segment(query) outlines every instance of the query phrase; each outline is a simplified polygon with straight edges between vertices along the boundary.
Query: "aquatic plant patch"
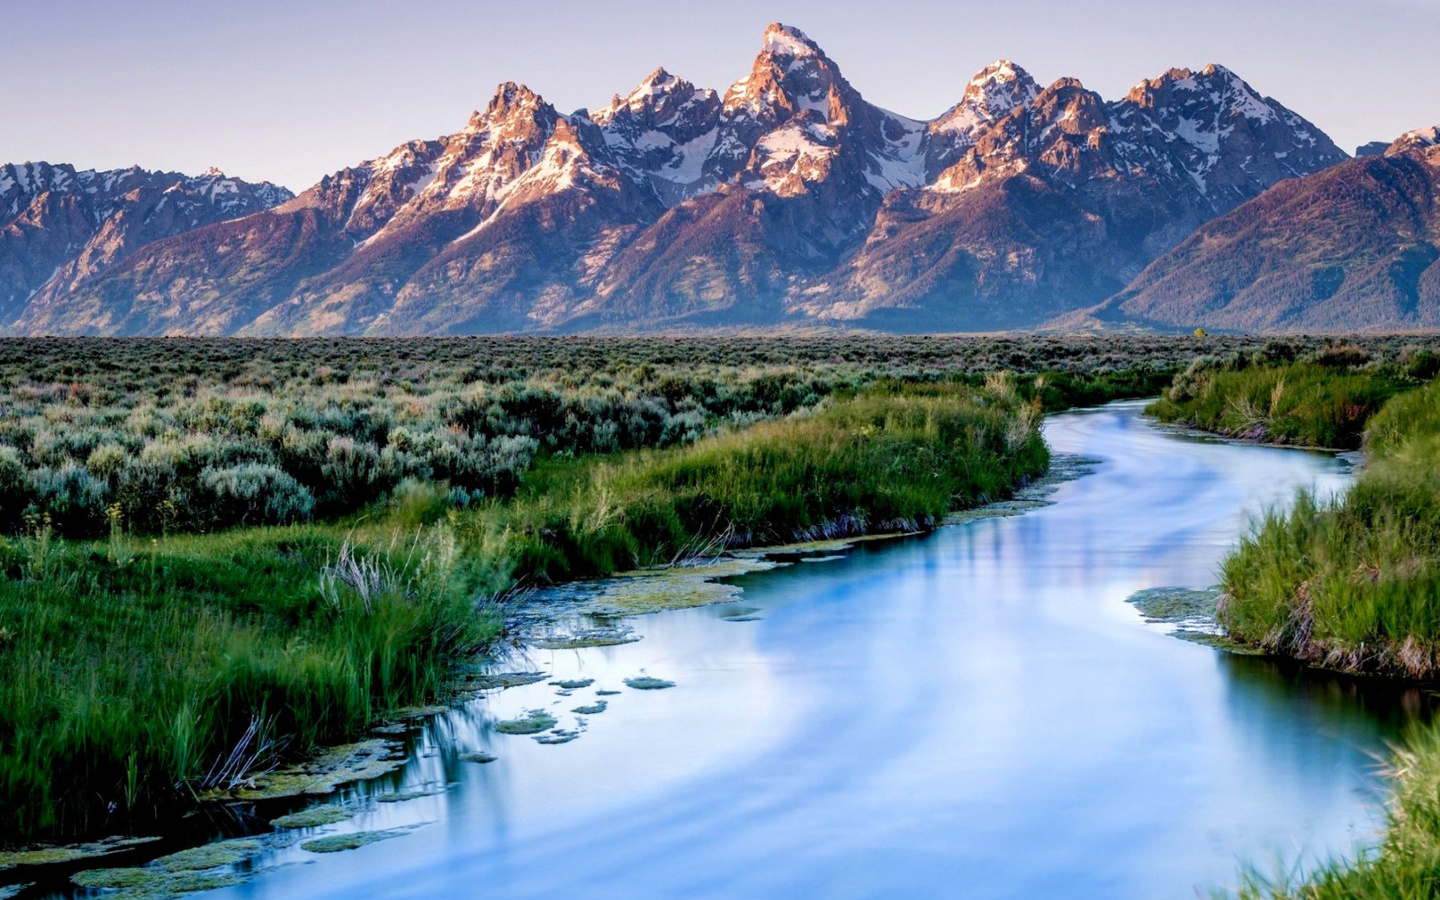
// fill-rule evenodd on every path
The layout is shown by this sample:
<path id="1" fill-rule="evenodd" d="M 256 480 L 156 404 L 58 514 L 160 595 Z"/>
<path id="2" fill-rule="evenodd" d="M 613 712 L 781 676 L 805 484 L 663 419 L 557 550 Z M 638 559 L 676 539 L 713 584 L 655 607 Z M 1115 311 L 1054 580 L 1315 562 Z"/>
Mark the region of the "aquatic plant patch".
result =
<path id="1" fill-rule="evenodd" d="M 498 733 L 510 735 L 532 735 L 554 728 L 558 721 L 550 714 L 542 710 L 530 710 L 524 716 L 498 722 L 495 727 Z"/>
<path id="2" fill-rule="evenodd" d="M 632 689 L 646 691 L 667 689 L 675 686 L 675 682 L 649 676 L 639 676 L 624 679 L 624 684 Z"/>
<path id="3" fill-rule="evenodd" d="M 279 828 L 295 829 L 314 828 L 349 820 L 355 816 L 355 811 L 338 805 L 327 804 L 315 806 L 271 820 L 272 825 Z"/>
<path id="4" fill-rule="evenodd" d="M 353 850 L 378 842 L 403 836 L 410 831 L 405 829 L 395 829 L 393 830 L 354 832 L 318 838 L 302 843 L 301 848 L 309 852 L 324 854 Z"/>

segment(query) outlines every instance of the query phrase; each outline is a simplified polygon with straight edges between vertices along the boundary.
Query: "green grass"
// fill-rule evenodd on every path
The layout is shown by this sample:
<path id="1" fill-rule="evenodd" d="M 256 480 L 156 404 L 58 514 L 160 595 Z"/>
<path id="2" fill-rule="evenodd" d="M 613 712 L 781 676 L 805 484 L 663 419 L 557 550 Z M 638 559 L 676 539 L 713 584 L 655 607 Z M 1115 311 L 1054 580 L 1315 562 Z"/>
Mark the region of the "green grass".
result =
<path id="1" fill-rule="evenodd" d="M 497 617 L 475 607 L 475 588 L 457 561 L 447 525 L 416 531 L 359 530 L 348 536 L 361 558 L 376 563 L 384 581 L 368 598 L 341 583 L 322 593 L 320 573 L 342 557 L 347 531 L 315 526 L 264 529 L 109 545 L 57 542 L 42 535 L 0 547 L 0 640 L 0 806 L 0 835 L 11 839 L 85 834 L 141 826 L 193 804 L 193 792 L 224 785 L 251 766 L 357 733 L 388 710 L 440 694 L 452 659 L 482 647 L 498 633 Z"/>
<path id="2" fill-rule="evenodd" d="M 514 583 L 601 575 L 735 546 L 931 526 L 953 509 L 1000 498 L 1047 467 L 1048 452 L 1039 434 L 1040 403 L 1023 399 L 1010 378 L 995 376 L 987 387 L 886 385 L 872 392 L 830 401 L 818 410 L 715 434 L 686 447 L 548 461 L 534 471 L 518 496 L 457 510 L 445 504 L 443 487 L 417 484 L 348 525 L 301 525 L 146 539 L 115 533 L 109 541 L 63 542 L 40 520 L 31 536 L 0 546 L 0 801 L 9 812 L 0 829 L 10 840 L 130 828 L 185 808 L 199 791 L 233 782 L 252 766 L 359 733 L 392 710 L 442 695 L 453 661 L 494 639 L 499 625 L 474 599 Z"/>
<path id="3" fill-rule="evenodd" d="M 1232 437 L 1316 447 L 1358 449 L 1367 420 L 1390 398 L 1414 384 L 1394 369 L 1342 370 L 1309 362 L 1282 365 L 1248 366 L 1240 369 L 1190 370 L 1178 377 L 1166 395 L 1148 407 L 1146 412 L 1164 421 L 1183 424 Z"/>
<path id="4" fill-rule="evenodd" d="M 1369 456 L 1354 485 L 1340 499 L 1327 503 L 1303 493 L 1289 512 L 1270 512 L 1223 563 L 1220 619 L 1233 637 L 1254 645 L 1339 670 L 1431 678 L 1440 673 L 1440 427 L 1440 382 L 1392 400 L 1370 422 Z"/>
<path id="5" fill-rule="evenodd" d="M 514 502 L 496 505 L 467 519 L 466 540 L 477 546 L 503 544 L 518 581 L 600 576 L 724 548 L 932 527 L 948 512 L 1007 496 L 1020 482 L 1045 472 L 1049 453 L 1039 433 L 1040 407 L 1021 399 L 1011 382 L 1000 378 L 989 388 L 895 386 L 828 405 L 814 414 L 792 417 L 706 438 L 689 447 L 659 452 L 642 452 L 602 461 L 537 467 Z"/>

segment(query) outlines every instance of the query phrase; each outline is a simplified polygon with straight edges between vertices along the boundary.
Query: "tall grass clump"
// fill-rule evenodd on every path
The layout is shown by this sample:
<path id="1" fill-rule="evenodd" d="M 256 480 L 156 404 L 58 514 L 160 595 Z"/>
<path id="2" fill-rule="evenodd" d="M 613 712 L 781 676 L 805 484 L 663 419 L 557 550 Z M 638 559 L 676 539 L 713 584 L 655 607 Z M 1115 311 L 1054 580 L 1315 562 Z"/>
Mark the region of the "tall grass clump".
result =
<path id="1" fill-rule="evenodd" d="M 57 541 L 48 522 L 39 522 L 31 536 L 0 544 L 0 809 L 0 841 L 140 828 L 193 803 L 196 793 L 230 784 L 287 756 L 355 734 L 387 710 L 439 696 L 453 660 L 485 645 L 499 630 L 494 616 L 476 607 L 477 584 L 459 565 L 458 550 L 447 523 L 416 530 L 285 527 L 136 542 L 116 536 L 109 545 Z"/>
<path id="2" fill-rule="evenodd" d="M 1352 450 L 1359 446 L 1366 422 L 1389 398 L 1415 384 L 1392 368 L 1351 368 L 1329 357 L 1318 360 L 1276 364 L 1218 364 L 1200 359 L 1179 375 L 1163 396 L 1146 410 L 1164 421 L 1184 424 L 1223 435 L 1250 440 Z M 1338 359 L 1348 363 L 1360 361 L 1358 357 L 1341 354 Z"/>
<path id="3" fill-rule="evenodd" d="M 734 547 L 880 532 L 930 529 L 950 511 L 1001 498 L 1048 466 L 1048 451 L 1039 433 L 1041 411 L 1038 402 L 1021 400 L 1012 382 L 1002 379 L 981 390 L 957 385 L 924 388 L 896 386 L 833 402 L 814 412 L 711 436 L 683 449 L 641 452 L 585 465 L 536 470 L 528 489 L 512 503 L 477 515 L 473 526 L 504 536 L 517 579 L 559 579 L 605 574 L 622 569 L 667 562 L 701 547 Z"/>
<path id="4" fill-rule="evenodd" d="M 1223 564 L 1224 599 L 1220 619 L 1234 637 L 1261 647 L 1335 669 L 1384 673 L 1416 678 L 1433 678 L 1440 670 L 1440 426 L 1440 383 L 1435 383 L 1392 400 L 1371 419 L 1367 434 L 1368 458 L 1354 485 L 1340 498 L 1326 502 L 1304 493 L 1290 511 L 1269 513 Z"/>

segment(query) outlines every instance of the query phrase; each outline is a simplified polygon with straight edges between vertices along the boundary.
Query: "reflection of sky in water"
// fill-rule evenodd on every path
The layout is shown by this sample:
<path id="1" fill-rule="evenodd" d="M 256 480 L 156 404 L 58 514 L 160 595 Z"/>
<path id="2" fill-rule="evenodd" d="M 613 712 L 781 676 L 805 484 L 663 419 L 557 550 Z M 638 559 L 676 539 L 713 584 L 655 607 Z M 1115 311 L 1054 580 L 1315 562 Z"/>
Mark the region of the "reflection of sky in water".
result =
<path id="1" fill-rule="evenodd" d="M 1055 505 L 1014 518 L 980 520 L 924 538 L 865 547 L 828 565 L 798 565 L 745 578 L 744 604 L 761 608 L 761 622 L 724 623 L 720 607 L 636 619 L 642 642 L 609 648 L 534 653 L 530 662 L 558 677 L 595 677 L 596 685 L 561 698 L 545 683 L 501 692 L 435 724 L 403 779 L 407 785 L 456 783 L 438 796 L 385 805 L 333 830 L 431 823 L 406 836 L 328 858 L 284 850 L 273 863 L 294 862 L 219 896 L 252 898 L 567 897 L 583 898 L 1180 897 L 1232 879 L 1239 861 L 1343 851 L 1372 831 L 1376 818 L 1373 758 L 1397 727 L 1393 703 L 1337 681 L 1175 640 L 1141 620 L 1124 599 L 1143 587 L 1212 584 L 1217 561 L 1251 515 L 1307 486 L 1333 491 L 1345 481 L 1341 464 L 1324 455 L 1176 438 L 1144 425 L 1134 404 L 1052 418 L 1047 433 L 1055 449 L 1104 459 L 1094 474 L 1062 486 Z M 492 732 L 493 721 L 536 707 L 566 711 L 607 688 L 621 691 L 573 743 L 553 747 Z M 620 682 L 642 671 L 678 682 L 673 690 L 637 693 Z M 456 761 L 454 754 L 484 747 L 500 758 L 485 767 Z"/>

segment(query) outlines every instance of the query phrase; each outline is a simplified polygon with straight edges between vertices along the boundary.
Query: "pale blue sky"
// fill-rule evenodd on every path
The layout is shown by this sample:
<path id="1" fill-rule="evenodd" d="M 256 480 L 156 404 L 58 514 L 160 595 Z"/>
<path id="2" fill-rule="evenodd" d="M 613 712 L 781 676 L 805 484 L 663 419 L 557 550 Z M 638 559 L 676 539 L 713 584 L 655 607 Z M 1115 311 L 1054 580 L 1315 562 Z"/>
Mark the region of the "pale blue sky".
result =
<path id="1" fill-rule="evenodd" d="M 997 57 L 1014 59 L 1043 83 L 1071 74 L 1109 99 L 1166 68 L 1219 62 L 1316 123 L 1345 149 L 1440 121 L 1440 0 L 1207 0 L 1203 2 L 900 0 L 861 3 L 842 0 L 732 0 L 722 3 L 542 0 L 367 0 L 345 3 L 281 0 L 218 3 L 199 0 L 0 0 L 1 162 L 40 159 L 89 167 L 141 166 L 195 172 L 214 164 L 241 178 L 274 180 L 299 191 L 330 171 L 386 152 L 404 140 L 450 133 L 506 79 L 526 83 L 564 111 L 601 105 L 660 65 L 701 85 L 722 88 L 747 72 L 766 23 L 776 19 L 802 28 L 837 61 L 848 78 L 871 102 L 916 118 L 933 117 L 958 99 L 970 74 Z"/>

